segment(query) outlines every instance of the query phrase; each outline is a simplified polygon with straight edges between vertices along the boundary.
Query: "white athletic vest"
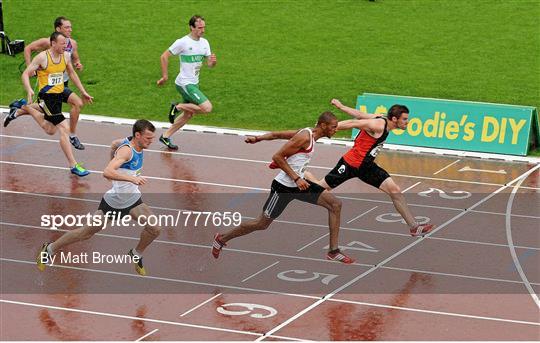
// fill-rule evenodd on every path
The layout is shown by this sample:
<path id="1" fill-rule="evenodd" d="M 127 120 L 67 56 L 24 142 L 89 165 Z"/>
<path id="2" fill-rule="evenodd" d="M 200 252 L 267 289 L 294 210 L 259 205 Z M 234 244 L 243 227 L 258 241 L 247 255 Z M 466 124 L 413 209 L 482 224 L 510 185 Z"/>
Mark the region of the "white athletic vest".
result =
<path id="1" fill-rule="evenodd" d="M 313 136 L 311 128 L 305 128 L 298 132 L 306 130 L 310 133 L 310 144 L 307 149 L 303 149 L 292 155 L 287 158 L 286 161 L 293 170 L 302 178 L 303 178 L 306 169 L 313 155 L 315 142 Z M 285 186 L 290 187 L 297 187 L 296 183 L 282 170 L 275 178 L 275 180 Z"/>
<path id="2" fill-rule="evenodd" d="M 138 186 L 130 182 L 124 181 L 116 181 L 112 180 L 112 188 L 104 194 L 104 199 L 107 203 L 110 206 L 117 209 L 121 209 L 126 208 L 134 204 L 140 197 L 141 193 Z M 143 162 L 143 152 L 138 152 L 133 148 L 131 147 L 132 156 L 130 160 L 121 165 L 117 171 L 120 173 L 135 176 L 140 176 Z M 131 146 L 127 137 L 117 149 L 117 150 L 126 145 Z"/>
<path id="3" fill-rule="evenodd" d="M 180 56 L 180 72 L 177 76 L 175 83 L 180 86 L 185 86 L 189 84 L 199 84 L 199 73 L 205 58 L 211 55 L 210 45 L 206 39 L 201 37 L 198 41 L 194 40 L 188 35 L 187 35 L 177 40 L 168 48 L 171 54 Z"/>

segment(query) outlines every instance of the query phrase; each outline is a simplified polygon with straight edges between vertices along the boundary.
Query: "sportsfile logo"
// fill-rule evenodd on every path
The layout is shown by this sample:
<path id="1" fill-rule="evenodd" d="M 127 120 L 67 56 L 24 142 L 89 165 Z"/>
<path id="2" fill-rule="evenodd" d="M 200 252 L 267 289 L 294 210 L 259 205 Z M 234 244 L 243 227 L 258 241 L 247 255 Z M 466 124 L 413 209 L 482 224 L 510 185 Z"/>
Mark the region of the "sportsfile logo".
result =
<path id="1" fill-rule="evenodd" d="M 122 216 L 120 212 L 114 211 L 110 211 L 103 215 L 97 214 L 69 215 L 41 215 L 41 226 L 57 230 L 63 226 L 72 227 L 98 227 L 102 230 L 108 227 L 143 227 L 147 226 L 160 227 L 184 227 L 188 228 L 197 227 L 213 227 L 222 226 L 227 227 L 240 225 L 242 220 L 242 216 L 240 212 L 229 212 L 191 211 L 181 210 L 176 212 L 176 215 L 157 215 L 139 216 L 135 218 L 130 215 L 126 215 Z"/>
<path id="2" fill-rule="evenodd" d="M 124 217 L 119 216 L 115 211 L 111 211 L 103 215 L 90 214 L 90 213 L 82 215 L 41 215 L 41 227 L 48 227 L 54 230 L 57 230 L 64 225 L 70 227 L 80 227 L 84 226 L 91 227 L 101 227 L 102 230 L 106 228 L 109 224 L 111 225 L 128 226 L 131 219 L 129 215 Z"/>

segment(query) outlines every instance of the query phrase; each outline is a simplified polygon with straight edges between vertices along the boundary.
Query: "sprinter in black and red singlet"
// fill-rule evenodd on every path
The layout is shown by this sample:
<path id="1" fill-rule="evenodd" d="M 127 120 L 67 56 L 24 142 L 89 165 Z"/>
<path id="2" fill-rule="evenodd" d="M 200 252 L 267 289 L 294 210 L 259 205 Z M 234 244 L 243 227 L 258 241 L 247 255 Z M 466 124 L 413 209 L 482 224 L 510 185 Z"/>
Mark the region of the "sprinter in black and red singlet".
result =
<path id="1" fill-rule="evenodd" d="M 360 130 L 354 141 L 354 146 L 341 158 L 333 169 L 327 174 L 323 180 L 317 181 L 320 185 L 329 190 L 337 187 L 349 179 L 358 178 L 364 182 L 377 188 L 389 195 L 396 209 L 401 215 L 409 227 L 411 236 L 423 236 L 435 229 L 433 224 L 420 224 L 416 222 L 399 187 L 385 170 L 376 164 L 374 160 L 390 132 L 395 129 L 406 129 L 408 122 L 409 111 L 407 107 L 402 105 L 394 105 L 390 108 L 386 117 L 365 113 L 343 105 L 339 100 L 333 99 L 331 103 L 340 110 L 356 118 L 339 122 L 337 130 L 345 130 L 355 128 Z M 312 175 L 306 171 L 306 178 L 314 181 Z"/>

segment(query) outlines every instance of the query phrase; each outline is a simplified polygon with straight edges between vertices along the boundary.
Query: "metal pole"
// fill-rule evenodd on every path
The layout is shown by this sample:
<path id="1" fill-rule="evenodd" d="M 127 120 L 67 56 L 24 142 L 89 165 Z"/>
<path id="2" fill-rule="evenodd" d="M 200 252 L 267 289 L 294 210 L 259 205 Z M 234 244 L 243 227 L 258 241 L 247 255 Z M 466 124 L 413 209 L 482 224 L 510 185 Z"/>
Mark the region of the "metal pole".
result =
<path id="1" fill-rule="evenodd" d="M 2 0 L 0 0 L 0 23 L 1 41 L 1 53 L 5 53 L 6 52 L 5 39 L 4 24 L 3 19 Z"/>

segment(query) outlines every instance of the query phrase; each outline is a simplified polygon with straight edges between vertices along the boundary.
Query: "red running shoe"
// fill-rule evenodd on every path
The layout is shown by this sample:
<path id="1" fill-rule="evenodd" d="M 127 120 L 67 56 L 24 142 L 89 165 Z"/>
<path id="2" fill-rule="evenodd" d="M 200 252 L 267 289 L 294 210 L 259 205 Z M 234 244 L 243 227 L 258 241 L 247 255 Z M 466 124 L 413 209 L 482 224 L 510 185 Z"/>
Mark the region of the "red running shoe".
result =
<path id="1" fill-rule="evenodd" d="M 355 262 L 355 260 L 349 257 L 342 253 L 338 250 L 337 252 L 333 253 L 328 252 L 326 256 L 327 259 L 330 260 L 341 262 L 347 264 L 351 264 Z"/>
<path id="2" fill-rule="evenodd" d="M 217 259 L 224 245 L 225 247 L 226 245 L 226 243 L 222 241 L 221 240 L 221 235 L 218 233 L 216 233 L 214 237 L 214 240 L 212 246 L 212 253 L 213 257 Z"/>
<path id="3" fill-rule="evenodd" d="M 411 236 L 416 237 L 420 236 L 422 237 L 427 234 L 431 232 L 435 227 L 433 224 L 417 224 L 416 226 L 410 229 L 410 232 Z"/>

